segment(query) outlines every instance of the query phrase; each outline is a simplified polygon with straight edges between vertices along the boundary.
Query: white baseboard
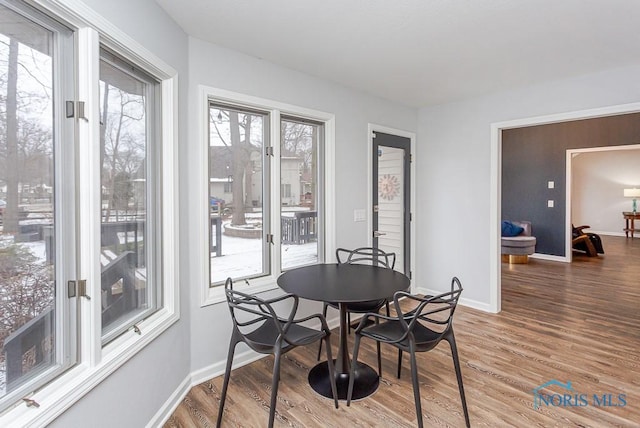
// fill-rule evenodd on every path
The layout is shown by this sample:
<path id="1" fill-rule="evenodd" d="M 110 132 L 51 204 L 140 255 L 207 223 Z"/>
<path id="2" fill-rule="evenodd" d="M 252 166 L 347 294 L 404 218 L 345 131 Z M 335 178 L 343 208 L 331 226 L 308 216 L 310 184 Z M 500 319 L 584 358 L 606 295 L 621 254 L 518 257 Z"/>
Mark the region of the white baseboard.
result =
<path id="1" fill-rule="evenodd" d="M 567 263 L 571 262 L 569 258 L 564 256 L 551 255 L 545 254 L 535 253 L 529 256 L 530 258 L 544 260 L 562 262 Z"/>
<path id="2" fill-rule="evenodd" d="M 180 404 L 189 391 L 195 386 L 210 379 L 223 375 L 226 367 L 226 359 L 190 373 L 180 384 L 149 422 L 145 428 L 153 428 L 163 426 Z M 247 349 L 247 351 L 234 354 L 233 370 L 268 356 L 265 354 L 259 354 Z M 333 311 L 337 315 L 327 319 L 328 326 L 333 329 L 339 326 L 339 317 L 337 311 Z M 317 325 L 312 328 L 320 327 Z"/>
<path id="3" fill-rule="evenodd" d="M 152 418 L 146 426 L 146 428 L 162 427 L 164 424 L 175 410 L 192 387 L 191 376 L 187 376 L 164 404 Z"/>
<path id="4" fill-rule="evenodd" d="M 490 304 L 467 298 L 461 297 L 459 301 L 460 305 L 468 307 L 489 313 L 496 313 L 495 309 L 492 308 Z"/>
<path id="5" fill-rule="evenodd" d="M 467 298 L 461 297 L 459 301 L 460 305 L 468 307 L 490 313 L 495 313 L 490 304 Z M 446 292 L 441 290 L 433 290 L 425 288 L 417 288 L 416 290 L 417 294 L 430 295 L 437 295 Z"/>
<path id="6" fill-rule="evenodd" d="M 588 233 L 594 233 L 600 235 L 611 236 L 624 237 L 626 236 L 624 232 L 618 232 L 604 231 L 600 231 L 588 229 L 585 231 Z"/>

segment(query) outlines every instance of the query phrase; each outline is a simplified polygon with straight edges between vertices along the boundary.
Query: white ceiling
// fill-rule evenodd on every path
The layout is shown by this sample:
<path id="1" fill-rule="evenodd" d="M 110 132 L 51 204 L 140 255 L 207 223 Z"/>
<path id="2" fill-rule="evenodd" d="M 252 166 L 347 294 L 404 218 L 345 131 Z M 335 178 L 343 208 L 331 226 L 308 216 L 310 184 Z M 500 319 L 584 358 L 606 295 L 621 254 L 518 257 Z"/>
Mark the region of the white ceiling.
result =
<path id="1" fill-rule="evenodd" d="M 328 80 L 410 106 L 419 107 L 452 101 L 531 84 L 640 63 L 640 0 L 273 0 L 156 0 L 189 35 Z"/>

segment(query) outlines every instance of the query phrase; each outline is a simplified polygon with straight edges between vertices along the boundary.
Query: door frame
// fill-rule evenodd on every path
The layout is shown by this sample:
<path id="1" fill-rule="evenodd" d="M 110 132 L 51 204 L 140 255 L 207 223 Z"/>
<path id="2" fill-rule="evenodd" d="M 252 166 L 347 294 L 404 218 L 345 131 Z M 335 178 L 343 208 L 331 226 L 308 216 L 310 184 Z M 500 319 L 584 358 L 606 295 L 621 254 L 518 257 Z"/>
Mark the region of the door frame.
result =
<path id="1" fill-rule="evenodd" d="M 572 162 L 576 154 L 587 153 L 608 152 L 626 150 L 640 150 L 640 144 L 631 144 L 630 145 L 604 146 L 586 148 L 570 149 L 566 150 L 566 209 L 565 232 L 565 262 L 571 263 L 573 258 L 572 243 L 572 226 L 573 180 L 573 167 Z"/>
<path id="2" fill-rule="evenodd" d="M 416 134 L 412 132 L 376 124 L 372 123 L 368 123 L 367 170 L 367 181 L 368 185 L 367 198 L 367 232 L 368 230 L 367 244 L 372 247 L 373 241 L 373 218 L 372 214 L 373 198 L 373 161 L 374 133 L 379 132 L 410 139 L 410 152 L 411 156 L 415 156 L 416 142 Z M 409 265 L 412 278 L 416 278 L 415 250 L 416 224 L 417 215 L 415 207 L 416 194 L 415 177 L 415 162 L 410 161 L 410 179 L 409 204 L 412 220 L 410 225 L 409 234 L 410 245 L 409 253 L 410 261 Z M 411 291 L 414 292 L 415 286 L 412 281 Z"/>
<path id="3" fill-rule="evenodd" d="M 501 220 L 502 170 L 502 130 L 538 125 L 570 121 L 640 112 L 640 103 L 625 104 L 553 114 L 544 116 L 531 117 L 495 123 L 491 123 L 491 153 L 489 234 L 489 299 L 488 312 L 499 313 L 501 309 L 501 262 L 500 245 L 501 233 L 500 224 Z"/>

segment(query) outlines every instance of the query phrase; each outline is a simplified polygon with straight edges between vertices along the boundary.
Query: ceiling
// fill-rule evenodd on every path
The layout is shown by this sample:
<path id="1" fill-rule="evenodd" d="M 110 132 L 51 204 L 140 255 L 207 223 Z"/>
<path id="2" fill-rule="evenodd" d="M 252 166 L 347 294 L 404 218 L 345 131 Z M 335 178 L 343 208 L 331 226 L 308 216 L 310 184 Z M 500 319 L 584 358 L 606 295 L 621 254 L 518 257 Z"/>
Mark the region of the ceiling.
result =
<path id="1" fill-rule="evenodd" d="M 449 102 L 557 79 L 640 63 L 640 0 L 322 0 L 156 0 L 189 35 L 293 69 L 410 106 L 419 107 Z"/>

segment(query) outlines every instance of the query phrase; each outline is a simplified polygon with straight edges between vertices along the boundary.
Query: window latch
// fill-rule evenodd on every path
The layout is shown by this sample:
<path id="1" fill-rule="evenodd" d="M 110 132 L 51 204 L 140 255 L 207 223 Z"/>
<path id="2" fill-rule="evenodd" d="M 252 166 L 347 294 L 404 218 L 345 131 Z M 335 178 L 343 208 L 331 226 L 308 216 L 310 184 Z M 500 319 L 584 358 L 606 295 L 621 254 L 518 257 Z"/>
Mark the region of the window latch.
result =
<path id="1" fill-rule="evenodd" d="M 35 400 L 28 398 L 24 397 L 26 398 L 22 398 L 22 399 L 26 404 L 27 407 L 31 407 L 38 408 L 41 406 Z"/>
<path id="2" fill-rule="evenodd" d="M 70 298 L 78 296 L 79 297 L 84 297 L 88 300 L 92 300 L 88 294 L 87 296 L 86 280 L 69 280 L 67 284 L 68 288 L 68 297 Z"/>
<path id="3" fill-rule="evenodd" d="M 85 102 L 81 101 L 65 101 L 65 114 L 66 118 L 75 118 L 82 119 L 88 121 L 85 115 Z"/>

